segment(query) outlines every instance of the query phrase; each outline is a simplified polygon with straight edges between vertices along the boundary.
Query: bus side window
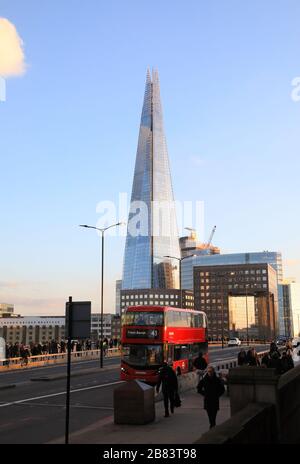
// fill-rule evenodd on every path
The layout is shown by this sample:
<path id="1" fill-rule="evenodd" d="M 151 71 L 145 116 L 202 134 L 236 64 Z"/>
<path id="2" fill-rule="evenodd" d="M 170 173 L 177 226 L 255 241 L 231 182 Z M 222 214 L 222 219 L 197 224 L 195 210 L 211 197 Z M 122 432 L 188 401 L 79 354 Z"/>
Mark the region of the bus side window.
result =
<path id="1" fill-rule="evenodd" d="M 174 321 L 173 326 L 176 327 L 180 327 L 181 323 L 180 318 L 180 313 L 178 311 L 174 311 L 173 313 Z"/>
<path id="2" fill-rule="evenodd" d="M 192 327 L 192 315 L 189 313 L 186 314 L 187 320 L 187 327 Z"/>

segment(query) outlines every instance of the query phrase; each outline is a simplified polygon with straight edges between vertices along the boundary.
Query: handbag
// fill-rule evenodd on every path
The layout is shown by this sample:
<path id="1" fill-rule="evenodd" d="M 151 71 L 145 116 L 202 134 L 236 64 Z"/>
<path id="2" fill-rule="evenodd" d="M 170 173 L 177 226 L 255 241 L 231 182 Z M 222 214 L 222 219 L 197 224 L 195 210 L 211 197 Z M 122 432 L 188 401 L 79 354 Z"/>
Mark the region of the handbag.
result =
<path id="1" fill-rule="evenodd" d="M 175 392 L 174 401 L 174 406 L 176 407 L 180 407 L 181 405 L 181 400 L 179 396 L 178 392 Z"/>

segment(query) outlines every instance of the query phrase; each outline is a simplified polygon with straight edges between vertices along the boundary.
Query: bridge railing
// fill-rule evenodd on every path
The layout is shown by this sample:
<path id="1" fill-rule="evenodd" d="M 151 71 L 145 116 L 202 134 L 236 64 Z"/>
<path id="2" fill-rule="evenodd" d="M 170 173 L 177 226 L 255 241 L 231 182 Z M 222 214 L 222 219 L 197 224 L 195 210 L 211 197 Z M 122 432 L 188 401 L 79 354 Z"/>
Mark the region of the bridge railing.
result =
<path id="1" fill-rule="evenodd" d="M 53 364 L 65 363 L 67 360 L 67 352 L 62 353 L 48 354 L 41 355 L 31 356 L 30 355 L 27 359 L 20 357 L 3 359 L 0 363 L 0 371 L 4 371 L 9 369 L 17 369 L 29 367 L 39 367 L 44 365 Z M 100 356 L 100 349 L 94 349 L 96 350 L 76 351 L 71 352 L 71 358 L 72 362 L 80 361 L 90 359 L 88 360 L 98 359 Z M 110 349 L 104 350 L 105 358 L 110 357 L 119 356 L 120 352 L 119 348 L 108 348 Z"/>

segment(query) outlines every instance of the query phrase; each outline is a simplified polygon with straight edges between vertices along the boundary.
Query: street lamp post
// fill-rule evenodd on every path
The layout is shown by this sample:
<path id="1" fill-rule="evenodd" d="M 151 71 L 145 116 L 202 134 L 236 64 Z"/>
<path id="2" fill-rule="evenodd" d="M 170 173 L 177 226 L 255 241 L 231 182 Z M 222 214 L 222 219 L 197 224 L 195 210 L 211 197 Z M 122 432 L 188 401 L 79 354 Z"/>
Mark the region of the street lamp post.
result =
<path id="1" fill-rule="evenodd" d="M 80 225 L 80 227 L 83 227 L 97 230 L 101 232 L 101 306 L 100 327 L 101 327 L 100 331 L 101 335 L 100 346 L 100 368 L 103 368 L 103 304 L 104 284 L 103 286 L 104 278 L 104 235 L 107 230 L 113 227 L 120 226 L 118 225 L 122 225 L 125 223 L 120 222 L 119 223 L 113 224 L 105 228 L 98 228 L 93 226 L 85 225 Z"/>
<path id="2" fill-rule="evenodd" d="M 221 289 L 221 325 L 222 343 L 222 349 L 224 349 L 224 290 L 223 279 L 225 275 L 223 274 L 224 275 L 220 275 L 221 279 L 220 283 Z"/>
<path id="3" fill-rule="evenodd" d="M 245 285 L 246 293 L 246 333 L 247 341 L 247 345 L 249 345 L 249 340 L 248 323 L 248 284 Z"/>
<path id="4" fill-rule="evenodd" d="M 221 322 L 222 326 L 221 330 L 222 336 L 222 349 L 224 349 L 224 278 L 228 275 L 225 273 L 218 274 L 218 276 L 220 279 L 221 299 Z M 227 311 L 229 311 L 228 306 L 228 292 L 227 295 Z M 235 272 L 231 272 L 230 271 L 229 276 L 233 276 Z M 227 336 L 229 332 L 229 328 L 227 324 Z"/>

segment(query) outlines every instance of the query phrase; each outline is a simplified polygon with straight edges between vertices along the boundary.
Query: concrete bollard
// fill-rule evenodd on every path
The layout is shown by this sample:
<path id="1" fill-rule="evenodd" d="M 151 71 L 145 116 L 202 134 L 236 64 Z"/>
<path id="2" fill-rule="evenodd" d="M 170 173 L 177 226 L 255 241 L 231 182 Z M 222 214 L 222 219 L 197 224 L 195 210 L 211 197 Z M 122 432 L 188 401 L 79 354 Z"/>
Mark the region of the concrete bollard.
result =
<path id="1" fill-rule="evenodd" d="M 137 425 L 146 424 L 155 420 L 154 389 L 154 388 L 138 380 L 135 380 L 127 382 L 114 390 L 114 422 L 117 424 L 135 424 Z"/>

